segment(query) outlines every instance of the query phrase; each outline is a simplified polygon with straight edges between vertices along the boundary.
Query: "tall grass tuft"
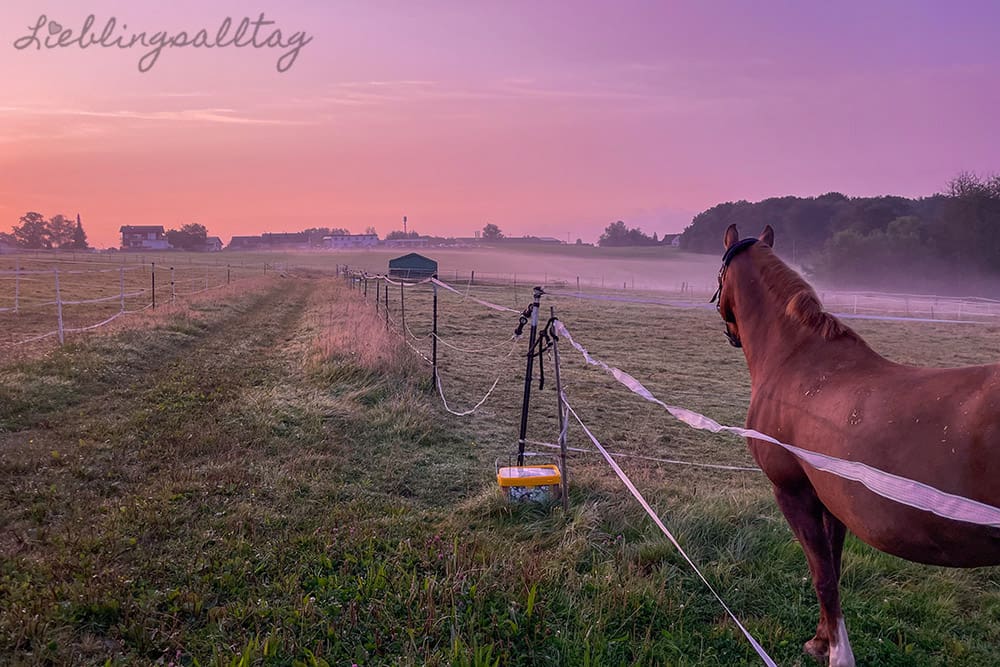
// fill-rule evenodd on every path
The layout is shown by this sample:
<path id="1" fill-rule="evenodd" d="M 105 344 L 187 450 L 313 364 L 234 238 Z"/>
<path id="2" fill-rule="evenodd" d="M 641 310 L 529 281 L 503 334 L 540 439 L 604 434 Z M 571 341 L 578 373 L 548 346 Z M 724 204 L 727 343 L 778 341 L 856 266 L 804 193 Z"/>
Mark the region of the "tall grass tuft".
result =
<path id="1" fill-rule="evenodd" d="M 376 374 L 398 377 L 416 375 L 423 363 L 419 356 L 407 347 L 395 323 L 390 323 L 390 328 L 386 327 L 384 315 L 377 315 L 373 301 L 365 301 L 361 295 L 338 282 L 334 282 L 317 296 L 311 308 L 312 316 L 319 334 L 313 339 L 312 360 L 316 365 L 332 361 L 355 370 L 361 370 Z"/>

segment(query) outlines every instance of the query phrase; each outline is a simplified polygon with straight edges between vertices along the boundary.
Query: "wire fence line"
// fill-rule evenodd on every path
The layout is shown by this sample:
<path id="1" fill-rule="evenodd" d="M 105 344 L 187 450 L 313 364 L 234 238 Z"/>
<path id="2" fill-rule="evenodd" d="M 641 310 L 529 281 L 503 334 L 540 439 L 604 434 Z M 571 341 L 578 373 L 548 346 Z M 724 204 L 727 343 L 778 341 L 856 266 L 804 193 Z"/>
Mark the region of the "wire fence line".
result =
<path id="1" fill-rule="evenodd" d="M 746 628 L 707 579 L 642 495 L 624 472 L 596 439 L 567 401 L 564 393 L 560 392 L 561 405 L 567 409 L 561 417 L 560 443 L 565 455 L 565 443 L 568 415 L 572 414 L 596 447 L 594 451 L 602 454 L 626 486 L 712 594 L 749 642 L 766 665 L 775 666 L 774 662 L 760 644 Z M 489 309 L 517 313 L 519 326 L 515 335 L 502 342 L 511 344 L 507 357 L 513 354 L 520 338 L 518 334 L 528 322 L 529 311 L 520 312 L 470 295 L 471 290 L 467 289 L 465 295 L 446 283 L 435 278 L 430 281 L 434 291 L 433 343 L 438 341 L 437 326 L 437 288 L 440 287 L 461 297 L 463 301 L 469 299 Z M 435 348 L 433 382 L 444 408 L 450 414 L 461 417 L 473 414 L 490 399 L 503 377 L 503 370 L 499 371 L 495 379 L 483 397 L 467 410 L 454 409 L 447 399 L 437 367 L 436 346 Z M 530 361 L 536 354 L 535 347 L 537 328 L 538 297 L 536 292 L 530 340 L 526 355 L 529 360 L 529 369 L 526 373 L 525 411 L 528 402 L 527 389 L 531 382 Z M 412 348 L 409 338 L 412 333 L 408 331 L 404 320 L 399 321 L 389 314 L 388 303 L 384 304 L 387 327 L 391 325 L 397 334 Z M 523 460 L 525 442 L 545 447 L 561 447 L 536 441 L 527 441 L 522 432 L 520 456 Z M 744 471 L 757 470 L 753 468 L 705 464 L 707 468 L 725 468 L 730 471 Z M 405 282 L 401 287 L 400 314 L 405 312 L 403 299 L 406 287 Z M 657 459 L 662 463 L 691 465 L 691 463 L 667 459 Z M 352 287 L 359 289 L 356 275 L 346 278 Z M 467 349 L 466 353 L 481 356 L 481 350 Z M 392 284 L 387 277 L 376 277 L 387 284 Z M 580 453 L 590 451 L 579 448 L 572 448 Z M 537 354 L 541 355 L 545 349 L 540 346 Z M 565 457 L 561 468 L 565 476 Z M 369 280 L 369 276 L 364 276 L 362 280 Z"/>
<path id="2" fill-rule="evenodd" d="M 274 270 L 273 266 L 266 264 L 253 267 L 234 267 L 227 265 L 198 265 L 181 263 L 177 266 L 122 264 L 112 268 L 92 265 L 88 268 L 78 268 L 88 262 L 53 262 L 50 268 L 24 268 L 18 259 L 14 269 L 0 271 L 0 330 L 5 331 L 0 346 L 21 346 L 55 337 L 63 345 L 66 335 L 94 331 L 123 317 L 175 304 L 177 299 L 224 288 L 234 282 Z"/>
<path id="3" fill-rule="evenodd" d="M 984 503 L 941 491 L 928 485 L 859 463 L 813 452 L 779 440 L 770 435 L 748 428 L 723 425 L 701 414 L 683 407 L 668 404 L 657 398 L 633 376 L 596 358 L 575 340 L 563 322 L 553 319 L 553 337 L 564 339 L 583 356 L 588 364 L 599 367 L 618 382 L 637 395 L 666 409 L 672 416 L 691 427 L 716 433 L 726 432 L 745 437 L 766 441 L 785 449 L 813 467 L 862 484 L 875 493 L 887 499 L 953 520 L 987 526 L 1000 527 L 1000 509 Z M 457 294 L 462 294 L 457 289 L 433 277 L 430 282 Z M 475 301 L 489 308 L 497 308 L 497 304 L 471 297 Z M 535 311 L 539 293 L 545 293 L 536 289 Z M 525 325 L 525 314 L 521 314 L 521 325 Z M 533 329 L 537 327 L 537 317 L 532 321 Z"/>
<path id="4" fill-rule="evenodd" d="M 1000 527 L 1000 508 L 975 500 L 946 492 L 926 484 L 855 461 L 842 459 L 798 447 L 753 429 L 724 425 L 695 411 L 661 401 L 632 375 L 595 357 L 572 336 L 564 324 L 553 316 L 543 330 L 554 348 L 561 338 L 582 355 L 587 364 L 598 367 L 630 391 L 649 402 L 659 405 L 681 422 L 696 429 L 717 433 L 729 433 L 742 437 L 761 440 L 783 448 L 811 467 L 862 485 L 883 498 L 951 520 L 991 527 Z M 773 661 L 760 644 L 744 626 L 690 558 L 656 512 L 606 449 L 569 403 L 565 389 L 559 389 L 562 430 L 559 445 L 525 439 L 522 411 L 521 455 L 523 461 L 525 444 L 566 450 L 564 408 L 576 421 L 596 450 L 571 448 L 579 453 L 599 452 L 661 531 L 674 546 L 724 609 L 765 664 L 774 665 Z M 541 343 L 535 348 L 538 319 L 539 295 L 546 292 L 536 287 L 533 306 L 519 315 L 519 332 L 530 318 L 532 327 L 525 378 L 525 411 L 532 379 L 531 360 L 535 354 L 541 356 L 546 348 Z M 471 283 L 464 293 L 435 277 L 430 281 L 435 289 L 434 325 L 437 329 L 437 291 L 439 287 L 491 309 L 518 312 L 471 295 Z M 500 380 L 499 375 L 484 397 L 470 410 L 462 412 L 452 409 L 445 396 L 434 358 L 435 384 L 446 411 L 457 416 L 471 415 L 490 398 Z M 730 471 L 760 471 L 755 468 L 651 457 L 641 457 L 664 463 L 723 469 Z M 989 314 L 994 302 L 982 300 Z M 588 295 L 570 293 L 561 295 L 584 298 Z M 405 339 L 408 333 L 401 326 L 400 333 Z M 558 352 L 556 352 L 557 379 L 558 375 Z M 405 288 L 401 287 L 401 300 Z"/>
<path id="5" fill-rule="evenodd" d="M 462 272 L 448 271 L 449 284 L 445 288 L 467 299 L 476 299 L 471 296 L 472 288 L 488 288 L 512 298 L 512 303 L 519 303 L 533 284 L 545 285 L 546 293 L 571 298 L 703 309 L 716 288 L 713 284 L 682 281 L 635 287 L 632 281 L 614 283 L 592 279 L 550 279 L 529 283 L 517 274 L 478 271 Z M 843 319 L 866 319 L 894 321 L 935 321 L 943 323 L 1000 323 L 1000 300 L 974 296 L 958 296 L 817 288 L 817 293 L 826 310 Z M 374 280 L 377 274 L 368 274 L 369 279 Z M 399 281 L 393 280 L 390 284 L 399 285 Z"/>

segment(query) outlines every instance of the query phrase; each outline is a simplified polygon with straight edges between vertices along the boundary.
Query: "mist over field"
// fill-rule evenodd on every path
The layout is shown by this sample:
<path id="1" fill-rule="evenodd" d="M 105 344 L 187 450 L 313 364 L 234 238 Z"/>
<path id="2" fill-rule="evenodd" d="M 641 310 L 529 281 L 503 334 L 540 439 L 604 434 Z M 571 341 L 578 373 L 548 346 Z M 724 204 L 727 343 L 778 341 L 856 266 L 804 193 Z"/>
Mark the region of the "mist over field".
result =
<path id="1" fill-rule="evenodd" d="M 478 279 L 523 284 L 565 285 L 575 287 L 579 277 L 581 289 L 622 289 L 680 291 L 682 286 L 700 291 L 713 291 L 721 255 L 686 253 L 671 249 L 616 248 L 602 249 L 569 245 L 535 250 L 511 249 L 478 249 L 422 248 L 413 251 L 439 261 L 439 278 L 445 281 L 457 274 L 465 281 L 474 270 Z M 410 251 L 401 249 L 334 253 L 329 260 L 373 273 L 386 271 L 388 260 Z"/>

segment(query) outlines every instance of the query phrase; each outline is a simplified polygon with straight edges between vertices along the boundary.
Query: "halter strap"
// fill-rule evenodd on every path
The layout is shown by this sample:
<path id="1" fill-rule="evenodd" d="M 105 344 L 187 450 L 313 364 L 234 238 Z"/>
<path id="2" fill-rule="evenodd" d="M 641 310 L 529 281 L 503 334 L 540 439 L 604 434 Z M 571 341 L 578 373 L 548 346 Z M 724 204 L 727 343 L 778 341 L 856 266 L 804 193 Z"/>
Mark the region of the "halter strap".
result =
<path id="1" fill-rule="evenodd" d="M 725 270 L 729 265 L 735 256 L 744 250 L 757 243 L 758 239 L 750 237 L 739 241 L 728 248 L 723 257 L 719 275 L 719 285 L 716 291 L 708 303 L 715 303 L 719 298 L 721 294 L 722 284 L 722 276 Z"/>
<path id="2" fill-rule="evenodd" d="M 750 237 L 739 241 L 731 246 L 724 255 L 722 260 L 723 264 L 723 267 L 727 267 L 735 256 L 744 250 L 757 243 L 758 239 Z"/>

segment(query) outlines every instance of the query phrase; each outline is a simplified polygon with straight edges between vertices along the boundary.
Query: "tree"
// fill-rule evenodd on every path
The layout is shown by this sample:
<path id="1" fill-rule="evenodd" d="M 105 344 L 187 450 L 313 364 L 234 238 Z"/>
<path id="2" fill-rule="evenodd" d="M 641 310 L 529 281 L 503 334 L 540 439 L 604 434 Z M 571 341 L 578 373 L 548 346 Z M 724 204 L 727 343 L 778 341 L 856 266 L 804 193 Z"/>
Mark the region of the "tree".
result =
<path id="1" fill-rule="evenodd" d="M 965 265 L 972 264 L 988 270 L 1000 270 L 1000 176 L 996 175 L 984 179 L 972 173 L 963 172 L 950 182 L 941 210 L 941 216 L 936 236 L 938 244 L 956 263 Z"/>
<path id="2" fill-rule="evenodd" d="M 365 230 L 365 234 L 369 234 L 376 235 L 377 237 L 377 232 L 375 227 L 373 226 L 367 226 Z"/>
<path id="3" fill-rule="evenodd" d="M 603 247 L 606 246 L 622 246 L 627 245 L 628 237 L 628 229 L 624 222 L 619 220 L 608 225 L 599 239 L 598 244 Z"/>
<path id="4" fill-rule="evenodd" d="M 51 243 L 51 247 L 58 248 L 68 248 L 73 239 L 73 235 L 75 230 L 75 223 L 65 216 L 61 214 L 57 214 L 48 221 L 49 238 Z"/>
<path id="5" fill-rule="evenodd" d="M 207 228 L 203 225 L 196 223 L 190 223 L 182 226 L 180 230 L 169 230 L 166 234 L 167 239 L 171 246 L 177 249 L 192 251 L 200 251 L 204 249 L 207 237 Z"/>
<path id="6" fill-rule="evenodd" d="M 386 240 L 409 239 L 414 239 L 419 238 L 420 234 L 418 232 L 414 231 L 405 232 L 401 230 L 395 230 L 386 235 Z"/>
<path id="7" fill-rule="evenodd" d="M 482 239 L 487 240 L 498 240 L 504 238 L 503 233 L 497 225 L 493 223 L 489 223 L 484 226 L 482 233 Z"/>
<path id="8" fill-rule="evenodd" d="M 80 250 L 89 248 L 85 231 L 83 229 L 79 214 L 77 216 L 76 225 L 73 232 L 72 239 L 69 245 L 70 248 Z"/>
<path id="9" fill-rule="evenodd" d="M 608 225 L 598 242 L 599 246 L 606 247 L 637 246 L 653 245 L 655 242 L 652 238 L 643 233 L 640 228 L 628 228 L 623 221 L 620 220 Z"/>
<path id="10" fill-rule="evenodd" d="M 19 219 L 20 225 L 14 226 L 12 230 L 16 244 L 22 248 L 35 249 L 52 249 L 52 244 L 48 225 L 43 215 L 36 212 L 28 212 Z"/>

